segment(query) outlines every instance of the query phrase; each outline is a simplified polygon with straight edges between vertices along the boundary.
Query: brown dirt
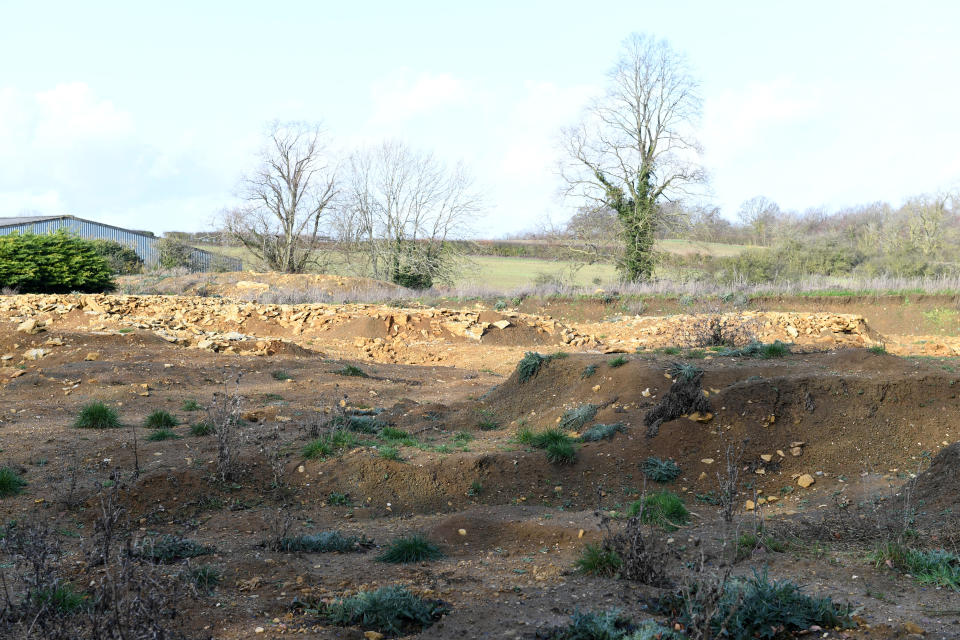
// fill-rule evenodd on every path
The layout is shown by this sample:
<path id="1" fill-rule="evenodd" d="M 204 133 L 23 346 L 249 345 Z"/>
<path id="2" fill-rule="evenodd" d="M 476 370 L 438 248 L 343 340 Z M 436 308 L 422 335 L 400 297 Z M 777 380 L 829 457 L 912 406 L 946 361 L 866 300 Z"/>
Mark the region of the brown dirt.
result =
<path id="1" fill-rule="evenodd" d="M 628 342 L 644 327 L 662 327 L 648 346 L 666 346 L 684 321 L 603 323 L 605 338 L 591 325 L 571 325 L 538 315 L 358 305 L 256 305 L 209 298 L 161 297 L 0 297 L 0 366 L 0 443 L 3 463 L 19 469 L 30 484 L 23 495 L 0 499 L 0 520 L 41 517 L 55 524 L 71 554 L 85 545 L 96 513 L 96 485 L 120 470 L 130 529 L 136 537 L 156 532 L 185 534 L 217 549 L 205 559 L 225 575 L 216 592 L 183 605 L 190 627 L 202 638 L 278 637 L 296 628 L 313 638 L 362 638 L 360 631 L 331 628 L 289 608 L 293 599 L 331 599 L 363 589 L 395 583 L 450 603 L 454 611 L 417 638 L 527 638 L 539 626 L 559 624 L 571 611 L 616 606 L 639 619 L 649 617 L 642 600 L 658 591 L 571 571 L 582 545 L 600 539 L 594 509 L 622 511 L 645 490 L 640 466 L 649 455 L 676 460 L 682 475 L 672 486 L 696 515 L 691 525 L 669 536 L 679 569 L 697 559 L 701 543 L 713 553 L 724 530 L 716 507 L 699 499 L 714 490 L 728 444 L 744 442 L 744 485 L 737 505 L 763 497 L 765 518 L 815 513 L 843 499 L 898 493 L 929 452 L 940 453 L 910 489 L 931 515 L 955 506 L 959 488 L 956 439 L 960 408 L 955 361 L 895 357 L 862 349 L 874 341 L 862 318 L 802 315 L 761 316 L 771 332 L 819 326 L 805 350 L 778 360 L 630 353 L 624 366 L 610 367 L 612 335 Z M 854 552 L 818 545 L 793 547 L 788 553 L 758 553 L 734 566 L 737 574 L 763 569 L 858 606 L 866 627 L 846 633 L 853 638 L 907 638 L 907 622 L 921 625 L 931 639 L 960 637 L 955 594 L 925 587 L 867 561 L 868 546 Z M 292 518 L 299 533 L 331 529 L 369 536 L 381 547 L 397 536 L 422 531 L 445 550 L 447 559 L 417 566 L 386 566 L 367 554 L 285 554 L 262 547 L 279 508 Z M 186 425 L 205 416 L 181 407 L 188 398 L 205 405 L 238 374 L 245 415 L 242 476 L 234 483 L 217 481 L 215 438 L 190 436 Z M 380 417 L 416 440 L 397 445 L 400 461 L 377 455 L 387 443 L 375 438 L 325 460 L 306 460 L 302 451 L 314 426 L 347 409 L 382 410 Z M 601 407 L 592 423 L 624 423 L 613 440 L 581 444 L 574 464 L 552 465 L 540 451 L 513 441 L 520 426 L 539 430 L 556 425 L 564 411 L 588 402 Z M 699 366 L 713 417 L 704 423 L 683 416 L 663 423 L 655 436 L 647 437 L 643 418 L 675 384 L 667 372 L 676 359 Z M 82 432 L 71 426 L 80 408 L 93 399 L 107 402 L 119 411 L 124 429 Z M 178 440 L 148 442 L 144 418 L 160 408 L 182 419 Z M 525 349 L 570 352 L 549 362 L 523 384 L 512 370 Z M 63 505 L 74 470 L 86 509 L 70 510 Z M 270 451 L 279 451 L 284 491 L 271 488 Z M 370 376 L 355 379 L 336 374 L 348 362 Z M 45 325 L 37 334 L 15 329 L 31 317 Z M 737 527 L 750 527 L 756 514 L 737 508 Z M 353 506 L 330 505 L 331 492 L 347 493 Z M 805 490 L 796 484 L 800 474 L 811 474 L 816 483 Z M 36 360 L 26 359 L 31 348 L 47 352 Z"/>

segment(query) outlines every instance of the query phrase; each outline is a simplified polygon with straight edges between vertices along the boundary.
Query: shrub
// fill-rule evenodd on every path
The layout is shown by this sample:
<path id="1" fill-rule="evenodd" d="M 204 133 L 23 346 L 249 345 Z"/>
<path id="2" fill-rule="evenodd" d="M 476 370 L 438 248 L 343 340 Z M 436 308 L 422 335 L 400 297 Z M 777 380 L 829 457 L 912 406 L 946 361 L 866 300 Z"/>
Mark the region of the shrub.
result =
<path id="1" fill-rule="evenodd" d="M 69 293 L 75 291 L 87 293 L 109 292 L 115 288 L 110 267 L 91 242 L 75 237 L 62 230 L 55 233 L 43 235 L 31 234 L 13 234 L 0 237 L 0 288 L 15 289 L 22 293 Z"/>
<path id="2" fill-rule="evenodd" d="M 641 521 L 646 524 L 653 524 L 658 525 L 669 531 L 673 531 L 689 522 L 689 513 L 680 497 L 672 492 L 664 490 L 652 493 L 632 504 L 629 509 L 628 514 L 632 517 L 636 516 L 642 512 Z"/>
<path id="3" fill-rule="evenodd" d="M 566 626 L 553 628 L 544 633 L 538 633 L 538 637 L 546 638 L 550 640 L 627 640 L 628 634 L 635 629 L 629 619 L 621 615 L 619 610 L 612 609 L 601 612 L 574 612 L 571 616 L 571 620 Z"/>
<path id="4" fill-rule="evenodd" d="M 31 603 L 41 609 L 49 607 L 61 614 L 73 614 L 78 612 L 87 605 L 87 598 L 82 592 L 78 592 L 70 583 L 58 583 L 58 584 L 39 589 L 30 594 Z"/>
<path id="5" fill-rule="evenodd" d="M 763 344 L 760 350 L 760 357 L 764 359 L 781 358 L 791 353 L 791 347 L 777 339 L 775 342 L 768 344 Z"/>
<path id="6" fill-rule="evenodd" d="M 608 364 L 611 368 L 616 368 L 620 367 L 624 365 L 628 362 L 627 358 L 623 356 L 617 356 L 609 361 Z"/>
<path id="7" fill-rule="evenodd" d="M 188 399 L 184 400 L 181 406 L 181 410 L 189 412 L 199 411 L 204 408 L 194 399 Z"/>
<path id="8" fill-rule="evenodd" d="M 546 448 L 546 456 L 548 461 L 554 464 L 566 464 L 575 462 L 576 458 L 576 447 L 571 441 L 563 441 L 561 442 L 552 442 Z"/>
<path id="9" fill-rule="evenodd" d="M 189 570 L 188 577 L 197 589 L 203 592 L 212 593 L 223 577 L 218 570 L 209 565 L 200 565 Z"/>
<path id="10" fill-rule="evenodd" d="M 197 265 L 194 256 L 195 249 L 184 243 L 172 238 L 161 238 L 156 243 L 159 266 L 166 269 L 181 268 L 185 268 L 193 271 L 197 270 Z"/>
<path id="11" fill-rule="evenodd" d="M 719 596 L 711 607 L 700 594 L 708 591 L 703 584 L 697 585 L 686 593 L 681 592 L 661 599 L 657 606 L 659 613 L 673 614 L 681 625 L 687 628 L 698 619 L 710 634 L 701 637 L 722 637 L 734 640 L 753 640 L 757 638 L 793 637 L 796 632 L 805 631 L 815 625 L 825 628 L 848 628 L 851 624 L 851 608 L 847 605 L 837 605 L 829 598 L 814 598 L 803 593 L 801 587 L 789 581 L 771 582 L 765 574 L 754 573 L 753 577 L 743 580 L 735 580 L 719 586 Z"/>
<path id="12" fill-rule="evenodd" d="M 346 365 L 338 370 L 334 371 L 335 374 L 343 376 L 352 377 L 357 377 L 366 378 L 370 376 L 361 369 L 353 365 Z"/>
<path id="13" fill-rule="evenodd" d="M 585 367 L 581 373 L 581 379 L 587 379 L 591 377 L 596 373 L 597 369 L 597 364 L 590 364 Z"/>
<path id="14" fill-rule="evenodd" d="M 175 439 L 180 439 L 181 437 L 172 430 L 165 428 L 160 428 L 151 432 L 147 438 L 150 441 L 161 441 Z"/>
<path id="15" fill-rule="evenodd" d="M 605 548 L 604 545 L 588 543 L 584 548 L 576 562 L 577 569 L 587 574 L 601 576 L 615 576 L 618 572 L 622 563 L 621 559 L 615 551 Z"/>
<path id="16" fill-rule="evenodd" d="M 110 240 L 97 239 L 90 242 L 94 250 L 105 262 L 112 273 L 118 275 L 128 275 L 141 273 L 143 269 L 143 261 L 134 249 Z"/>
<path id="17" fill-rule="evenodd" d="M 488 417 L 483 417 L 478 422 L 478 428 L 483 431 L 496 430 L 500 428 L 500 424 L 494 420 Z"/>
<path id="18" fill-rule="evenodd" d="M 571 438 L 561 430 L 557 428 L 551 428 L 542 432 L 534 433 L 527 430 L 522 430 L 518 432 L 518 441 L 524 444 L 527 444 L 536 448 L 544 449 L 548 447 L 552 444 L 571 442 Z"/>
<path id="19" fill-rule="evenodd" d="M 668 371 L 672 378 L 688 382 L 694 381 L 703 374 L 703 370 L 690 363 L 673 363 Z"/>
<path id="20" fill-rule="evenodd" d="M 658 483 L 669 483 L 676 479 L 680 474 L 680 468 L 673 460 L 669 459 L 664 460 L 657 457 L 651 456 L 644 461 L 642 468 L 643 473 L 651 480 Z"/>
<path id="21" fill-rule="evenodd" d="M 291 379 L 291 377 L 286 371 L 280 370 L 276 370 L 271 372 L 271 376 L 274 380 L 281 381 L 285 381 Z"/>
<path id="22" fill-rule="evenodd" d="M 573 409 L 566 410 L 562 416 L 558 426 L 561 430 L 574 431 L 578 430 L 595 417 L 598 409 L 597 405 L 587 403 Z"/>
<path id="23" fill-rule="evenodd" d="M 900 571 L 912 575 L 917 582 L 960 590 L 960 555 L 939 549 L 929 550 L 921 550 L 909 548 L 899 543 L 891 542 L 880 547 L 872 555 L 872 559 L 876 562 L 877 568 L 886 563 Z"/>
<path id="24" fill-rule="evenodd" d="M 886 345 L 881 344 L 877 345 L 873 345 L 868 347 L 868 351 L 876 355 L 882 355 L 887 353 L 885 346 Z"/>
<path id="25" fill-rule="evenodd" d="M 328 497 L 328 502 L 330 505 L 341 506 L 351 506 L 352 503 L 348 495 L 344 493 L 335 492 L 331 492 Z"/>
<path id="26" fill-rule="evenodd" d="M 280 538 L 277 551 L 290 552 L 327 553 L 332 552 L 343 553 L 364 550 L 370 547 L 372 542 L 363 537 L 345 536 L 335 529 L 314 534 Z"/>
<path id="27" fill-rule="evenodd" d="M 383 459 L 395 461 L 402 461 L 402 458 L 397 448 L 392 446 L 385 446 L 379 448 L 378 453 L 379 457 Z"/>
<path id="28" fill-rule="evenodd" d="M 203 420 L 190 426 L 190 432 L 192 436 L 206 436 L 211 434 L 215 431 L 211 422 Z"/>
<path id="29" fill-rule="evenodd" d="M 76 428 L 92 428 L 97 429 L 112 428 L 116 428 L 120 426 L 119 418 L 115 410 L 101 402 L 95 402 L 86 405 L 82 408 L 74 424 Z"/>
<path id="30" fill-rule="evenodd" d="M 171 414 L 164 410 L 158 410 L 153 412 L 146 418 L 145 423 L 146 427 L 159 429 L 164 428 L 168 428 L 179 425 L 179 421 Z"/>
<path id="31" fill-rule="evenodd" d="M 386 423 L 375 416 L 359 415 L 348 415 L 344 416 L 337 416 L 332 422 L 333 426 L 347 429 L 354 432 L 366 434 L 376 434 L 386 427 Z"/>
<path id="32" fill-rule="evenodd" d="M 579 439 L 584 442 L 591 442 L 612 439 L 615 434 L 625 430 L 625 425 L 619 422 L 611 424 L 596 424 L 584 431 Z"/>
<path id="33" fill-rule="evenodd" d="M 464 444 L 474 440 L 474 436 L 468 432 L 461 431 L 454 434 L 454 441 L 460 444 Z"/>
<path id="34" fill-rule="evenodd" d="M 548 359 L 548 358 L 536 352 L 526 352 L 524 356 L 517 365 L 518 382 L 522 384 L 537 375 L 541 367 Z"/>
<path id="35" fill-rule="evenodd" d="M 10 497 L 22 493 L 27 483 L 14 468 L 6 466 L 0 468 L 0 497 Z"/>
<path id="36" fill-rule="evenodd" d="M 321 612 L 330 623 L 340 626 L 358 626 L 363 629 L 391 635 L 406 635 L 417 632 L 432 625 L 444 615 L 449 612 L 449 608 L 440 601 L 422 599 L 401 586 L 388 586 L 372 591 L 362 591 L 353 596 L 322 606 Z"/>
<path id="37" fill-rule="evenodd" d="M 206 555 L 213 552 L 213 548 L 204 546 L 193 540 L 175 535 L 166 534 L 155 537 L 144 539 L 134 546 L 133 551 L 134 555 L 151 561 L 158 564 L 167 564 L 182 559 Z"/>
<path id="38" fill-rule="evenodd" d="M 393 564 L 421 562 L 443 558 L 444 555 L 439 548 L 425 537 L 418 534 L 410 537 L 395 539 L 386 550 L 377 557 L 379 561 Z"/>

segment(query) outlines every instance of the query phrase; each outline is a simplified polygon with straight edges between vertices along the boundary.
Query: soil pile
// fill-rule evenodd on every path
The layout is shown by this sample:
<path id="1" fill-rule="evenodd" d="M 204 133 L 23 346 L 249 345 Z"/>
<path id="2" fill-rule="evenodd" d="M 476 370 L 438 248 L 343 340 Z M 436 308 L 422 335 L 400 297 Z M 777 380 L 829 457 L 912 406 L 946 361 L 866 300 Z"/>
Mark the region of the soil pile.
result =
<path id="1" fill-rule="evenodd" d="M 922 505 L 923 510 L 929 513 L 949 511 L 955 513 L 960 513 L 960 440 L 941 450 L 934 458 L 929 469 L 921 473 L 907 485 L 904 493 L 908 494 L 912 502 L 917 505 Z"/>

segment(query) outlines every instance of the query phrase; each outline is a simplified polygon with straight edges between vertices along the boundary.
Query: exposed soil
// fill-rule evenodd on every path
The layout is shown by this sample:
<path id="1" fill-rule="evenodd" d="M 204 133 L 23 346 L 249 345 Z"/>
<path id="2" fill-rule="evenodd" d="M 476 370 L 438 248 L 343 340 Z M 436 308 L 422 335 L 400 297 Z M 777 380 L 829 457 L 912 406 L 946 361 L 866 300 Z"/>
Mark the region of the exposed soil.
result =
<path id="1" fill-rule="evenodd" d="M 396 583 L 449 604 L 451 612 L 417 638 L 525 638 L 579 610 L 619 607 L 638 620 L 651 617 L 646 603 L 660 591 L 616 579 L 585 576 L 572 568 L 584 544 L 601 539 L 595 509 L 621 513 L 649 487 L 640 468 L 649 456 L 673 459 L 682 473 L 670 486 L 694 514 L 692 524 L 662 536 L 674 578 L 685 576 L 704 550 L 712 568 L 730 562 L 721 543 L 754 526 L 759 512 L 772 523 L 828 512 L 839 505 L 883 498 L 892 510 L 905 499 L 924 505 L 924 531 L 936 531 L 960 494 L 960 442 L 960 405 L 956 360 L 900 357 L 864 348 L 888 340 L 857 312 L 757 314 L 749 317 L 757 336 L 794 342 L 794 354 L 772 359 L 728 356 L 709 350 L 694 358 L 654 350 L 676 343 L 689 318 L 579 323 L 515 311 L 406 309 L 377 305 L 265 305 L 198 297 L 8 296 L 0 300 L 0 462 L 18 469 L 29 484 L 23 494 L 0 499 L 1 520 L 41 518 L 55 525 L 68 552 L 78 552 L 93 534 L 98 486 L 119 470 L 126 523 L 136 538 L 163 532 L 186 535 L 217 550 L 201 560 L 222 572 L 223 580 L 212 595 L 201 594 L 182 605 L 188 629 L 200 638 L 278 637 L 294 631 L 307 638 L 364 638 L 362 630 L 333 627 L 290 605 L 344 597 L 359 590 Z M 960 599 L 954 591 L 926 586 L 867 559 L 877 539 L 852 547 L 798 540 L 783 553 L 757 551 L 734 564 L 736 575 L 765 570 L 858 607 L 859 628 L 827 632 L 831 638 L 909 638 L 919 625 L 929 638 L 960 638 Z M 331 529 L 371 538 L 380 549 L 397 536 L 422 532 L 444 549 L 445 559 L 412 565 L 384 565 L 371 553 L 281 553 L 263 545 L 284 515 L 298 534 Z M 580 444 L 572 464 L 550 464 L 543 451 L 515 442 L 521 426 L 537 431 L 557 425 L 565 411 L 590 403 L 599 408 L 587 425 L 623 423 L 613 439 Z M 206 415 L 183 404 L 189 399 L 206 408 L 224 390 L 243 396 L 241 475 L 230 483 L 218 480 L 216 437 L 190 435 L 189 426 Z M 368 412 L 413 438 L 396 442 L 361 433 L 357 445 L 322 460 L 304 458 L 303 448 L 333 415 Z M 678 361 L 695 366 L 704 403 L 695 414 L 672 415 L 650 436 L 644 419 L 679 384 L 673 366 Z M 730 446 L 743 448 L 735 529 L 726 528 L 711 501 Z M 118 410 L 123 428 L 82 431 L 72 426 L 81 407 L 96 399 Z M 150 441 L 144 418 L 160 408 L 179 417 L 178 440 Z M 535 375 L 522 383 L 513 368 L 527 350 L 569 354 L 548 359 Z M 367 377 L 341 376 L 346 364 L 358 367 Z M 82 508 L 65 506 L 73 483 Z M 627 363 L 613 367 L 608 352 L 624 352 Z M 387 446 L 397 447 L 398 460 L 381 457 Z M 331 494 L 345 494 L 350 504 L 331 504 Z M 815 483 L 805 488 L 797 483 L 807 474 Z"/>

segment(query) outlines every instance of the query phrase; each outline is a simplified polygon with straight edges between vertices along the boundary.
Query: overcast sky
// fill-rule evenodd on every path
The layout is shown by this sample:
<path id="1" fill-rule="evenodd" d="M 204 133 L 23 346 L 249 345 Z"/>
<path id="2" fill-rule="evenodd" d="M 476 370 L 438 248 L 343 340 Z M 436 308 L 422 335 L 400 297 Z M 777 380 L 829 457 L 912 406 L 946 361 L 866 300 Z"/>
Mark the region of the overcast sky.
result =
<path id="1" fill-rule="evenodd" d="M 960 186 L 960 47 L 955 38 L 960 16 L 959 2 L 746 2 L 740 1 L 512 2 L 358 2 L 129 2 L 0 2 L 0 217 L 34 210 L 45 214 L 68 213 L 123 226 L 157 231 L 205 229 L 217 211 L 231 203 L 239 177 L 253 166 L 266 124 L 273 119 L 323 120 L 340 150 L 385 138 L 397 138 L 470 166 L 490 208 L 476 226 L 481 236 L 491 237 L 532 228 L 547 214 L 557 221 L 571 213 L 560 197 L 556 173 L 558 128 L 574 121 L 588 97 L 600 91 L 623 38 L 633 31 L 656 34 L 686 55 L 703 88 L 704 114 L 699 129 L 710 177 L 711 201 L 732 218 L 741 201 L 763 193 L 785 208 L 838 207 Z"/>

